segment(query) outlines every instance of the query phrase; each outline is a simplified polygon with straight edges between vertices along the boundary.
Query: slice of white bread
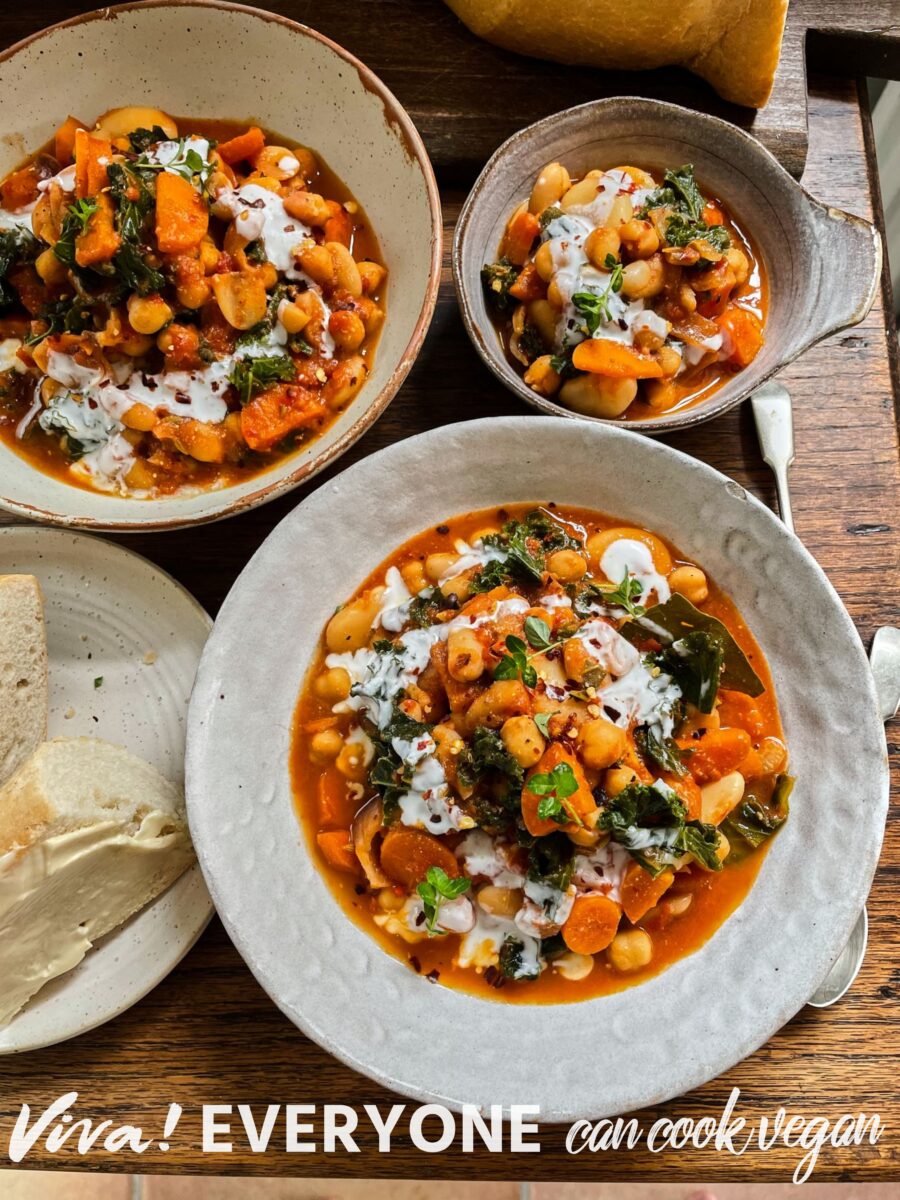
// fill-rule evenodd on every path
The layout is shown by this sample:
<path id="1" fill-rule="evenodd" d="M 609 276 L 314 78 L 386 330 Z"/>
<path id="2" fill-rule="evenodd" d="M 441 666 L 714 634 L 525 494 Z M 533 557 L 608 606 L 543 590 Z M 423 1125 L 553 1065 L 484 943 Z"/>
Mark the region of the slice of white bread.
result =
<path id="1" fill-rule="evenodd" d="M 44 743 L 34 755 L 0 790 L 0 1025 L 7 1024 L 45 983 L 77 966 L 94 942 L 123 923 L 168 887 L 195 860 L 184 814 L 183 793 L 147 763 L 118 746 L 92 738 L 57 739 Z"/>
<path id="2" fill-rule="evenodd" d="M 47 652 L 43 610 L 43 599 L 38 581 L 31 575 L 0 575 L 0 784 L 4 783 L 30 756 L 47 736 L 48 701 Z"/>
<path id="3" fill-rule="evenodd" d="M 681 64 L 707 80 L 727 100 L 757 108 L 764 106 L 770 94 L 779 58 L 789 0 L 685 0 L 678 6 L 667 0 L 645 0 L 637 5 L 630 0 L 568 0 L 563 6 L 543 0 L 446 0 L 449 6 L 474 33 L 498 45 L 520 53 L 567 63 L 614 69 L 639 69 Z"/>

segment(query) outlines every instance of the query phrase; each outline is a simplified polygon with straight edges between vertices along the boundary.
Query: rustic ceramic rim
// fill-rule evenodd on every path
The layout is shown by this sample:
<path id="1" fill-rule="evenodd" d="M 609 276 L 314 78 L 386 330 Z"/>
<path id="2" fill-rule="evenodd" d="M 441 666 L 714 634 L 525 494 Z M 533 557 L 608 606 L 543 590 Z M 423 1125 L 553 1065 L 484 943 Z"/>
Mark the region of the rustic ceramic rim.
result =
<path id="1" fill-rule="evenodd" d="M 883 252 L 880 234 L 873 224 L 855 215 L 822 203 L 789 173 L 766 147 L 744 130 L 720 118 L 667 102 L 630 95 L 590 101 L 550 115 L 516 132 L 500 145 L 482 169 L 461 210 L 454 234 L 451 259 L 454 284 L 466 331 L 481 359 L 501 383 L 531 406 L 549 415 L 613 426 L 651 435 L 666 433 L 696 426 L 738 406 L 758 387 L 821 340 L 862 321 L 874 303 L 882 272 Z M 505 362 L 499 345 L 489 345 L 487 339 L 493 331 L 481 330 L 470 301 L 470 287 L 463 268 L 464 244 L 473 212 L 483 201 L 488 178 L 512 149 L 538 131 L 580 111 L 596 114 L 616 108 L 624 103 L 664 108 L 675 121 L 681 116 L 698 119 L 718 127 L 730 137 L 744 141 L 759 158 L 765 159 L 801 193 L 809 205 L 831 221 L 853 224 L 871 235 L 874 247 L 874 269 L 869 290 L 849 320 L 826 328 L 774 364 L 765 373 L 723 400 L 719 390 L 707 399 L 673 414 L 626 423 L 620 419 L 594 417 L 576 412 L 534 392 Z"/>
<path id="2" fill-rule="evenodd" d="M 25 519 L 64 528 L 100 532 L 157 532 L 216 522 L 262 505 L 309 480 L 342 455 L 375 423 L 396 395 L 417 358 L 434 315 L 441 277 L 443 237 L 442 207 L 434 171 L 424 144 L 409 114 L 378 76 L 354 55 L 329 38 L 306 25 L 279 14 L 229 0 L 133 0 L 129 3 L 105 7 L 75 16 L 49 26 L 21 40 L 0 53 L 0 65 L 26 47 L 59 30 L 151 8 L 215 8 L 233 12 L 241 12 L 283 26 L 326 46 L 356 71 L 364 87 L 383 101 L 386 122 L 397 127 L 410 156 L 416 160 L 424 176 L 432 224 L 429 281 L 424 303 L 410 339 L 393 372 L 373 402 L 332 446 L 285 476 L 224 505 L 221 509 L 197 516 L 144 520 L 100 520 L 89 517 L 70 517 L 0 497 L 0 507 Z"/>

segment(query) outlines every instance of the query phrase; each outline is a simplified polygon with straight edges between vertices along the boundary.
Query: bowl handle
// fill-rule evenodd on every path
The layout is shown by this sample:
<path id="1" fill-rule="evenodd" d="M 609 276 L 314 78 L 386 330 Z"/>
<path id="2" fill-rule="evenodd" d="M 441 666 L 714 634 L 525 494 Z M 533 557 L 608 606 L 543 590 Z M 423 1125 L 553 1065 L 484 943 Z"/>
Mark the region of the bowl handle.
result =
<path id="1" fill-rule="evenodd" d="M 818 292 L 813 311 L 819 315 L 813 339 L 815 341 L 860 322 L 868 313 L 875 299 L 882 269 L 882 242 L 878 229 L 868 221 L 839 209 L 814 204 L 811 208 L 811 233 L 819 247 L 822 266 Z"/>

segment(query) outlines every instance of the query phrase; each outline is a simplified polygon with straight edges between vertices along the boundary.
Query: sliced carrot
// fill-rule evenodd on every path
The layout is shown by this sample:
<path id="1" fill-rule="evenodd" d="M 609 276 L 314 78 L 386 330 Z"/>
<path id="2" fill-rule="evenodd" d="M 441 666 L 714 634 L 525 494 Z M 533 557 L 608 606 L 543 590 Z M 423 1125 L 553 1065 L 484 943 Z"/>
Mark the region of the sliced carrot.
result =
<path id="1" fill-rule="evenodd" d="M 664 781 L 679 797 L 686 806 L 688 820 L 699 819 L 701 808 L 701 798 L 699 785 L 690 775 L 684 776 L 663 773 L 662 777 Z"/>
<path id="2" fill-rule="evenodd" d="M 217 148 L 219 154 L 225 162 L 229 165 L 255 157 L 265 146 L 265 137 L 261 129 L 257 127 L 249 127 L 247 131 L 221 144 Z"/>
<path id="3" fill-rule="evenodd" d="M 156 190 L 156 237 L 160 251 L 167 254 L 177 254 L 184 253 L 199 245 L 208 230 L 209 212 L 206 200 L 187 178 L 164 171 L 158 174 Z"/>
<path id="4" fill-rule="evenodd" d="M 381 866 L 386 875 L 395 882 L 411 890 L 424 880 L 428 869 L 432 867 L 440 867 L 449 877 L 457 877 L 460 873 L 456 857 L 450 849 L 436 838 L 424 831 L 402 827 L 392 827 L 385 836 L 381 848 Z"/>
<path id="5" fill-rule="evenodd" d="M 115 209 L 109 194 L 100 192 L 96 197 L 97 210 L 90 217 L 83 232 L 77 236 L 75 243 L 75 258 L 79 266 L 84 267 L 110 261 L 119 249 L 121 244 L 121 238 L 115 228 Z"/>
<path id="6" fill-rule="evenodd" d="M 749 310 L 732 304 L 726 311 L 716 318 L 716 324 L 728 336 L 732 352 L 727 360 L 730 364 L 740 367 L 746 367 L 755 358 L 762 346 L 764 341 L 761 322 L 757 316 Z"/>
<path id="7" fill-rule="evenodd" d="M 501 255 L 517 266 L 523 266 L 534 242 L 540 233 L 540 223 L 538 217 L 524 209 L 513 216 L 507 228 L 501 249 Z"/>
<path id="8" fill-rule="evenodd" d="M 628 919 L 633 923 L 640 921 L 650 909 L 655 906 L 674 881 L 674 871 L 665 871 L 654 877 L 636 862 L 631 862 L 627 868 L 620 889 L 622 907 Z"/>
<path id="9" fill-rule="evenodd" d="M 614 378 L 631 378 L 636 379 L 661 377 L 663 373 L 661 365 L 654 359 L 622 343 L 605 338 L 599 339 L 590 338 L 578 344 L 573 354 L 573 363 L 577 369 Z"/>
<path id="10" fill-rule="evenodd" d="M 326 407 L 316 394 L 299 386 L 290 384 L 279 384 L 265 390 L 241 410 L 241 430 L 245 441 L 250 449 L 265 452 L 271 450 L 280 440 L 298 429 L 312 425 L 325 413 Z"/>
<path id="11" fill-rule="evenodd" d="M 340 826 L 347 823 L 345 808 L 347 796 L 346 779 L 335 770 L 327 770 L 320 774 L 318 780 L 318 821 L 321 828 Z"/>
<path id="12" fill-rule="evenodd" d="M 75 136 L 78 129 L 85 129 L 84 125 L 70 114 L 56 131 L 54 141 L 54 155 L 61 167 L 65 167 L 73 161 L 75 149 Z"/>
<path id="13" fill-rule="evenodd" d="M 707 201 L 701 215 L 704 222 L 709 226 L 720 225 L 724 224 L 724 215 L 721 209 L 712 201 Z"/>
<path id="14" fill-rule="evenodd" d="M 329 864 L 339 870 L 357 875 L 360 871 L 360 865 L 352 846 L 351 834 L 349 828 L 322 832 L 317 833 L 317 843 L 324 857 Z"/>
<path id="15" fill-rule="evenodd" d="M 351 216 L 343 206 L 335 201 L 327 201 L 330 214 L 324 225 L 324 241 L 329 242 L 337 242 L 350 249 L 353 236 L 353 222 Z"/>
<path id="16" fill-rule="evenodd" d="M 607 897 L 599 894 L 581 895 L 576 898 L 569 916 L 562 927 L 562 937 L 568 948 L 575 953 L 589 955 L 596 954 L 609 946 L 616 934 L 621 917 L 621 908 Z"/>
<path id="17" fill-rule="evenodd" d="M 547 293 L 547 285 L 540 276 L 533 263 L 528 263 L 519 274 L 515 283 L 509 288 L 509 294 L 524 303 L 544 298 Z"/>
<path id="18" fill-rule="evenodd" d="M 717 709 L 722 727 L 735 727 L 744 729 L 754 741 L 764 733 L 764 724 L 761 712 L 751 697 L 743 693 L 720 689 L 718 695 L 718 704 Z"/>
<path id="19" fill-rule="evenodd" d="M 39 175 L 32 165 L 28 165 L 7 177 L 0 186 L 0 199 L 4 208 L 11 211 L 15 211 L 22 208 L 35 201 L 39 195 L 38 190 Z"/>
<path id="20" fill-rule="evenodd" d="M 751 749 L 751 737 L 745 730 L 737 728 L 729 728 L 709 732 L 699 740 L 687 739 L 679 743 L 683 748 L 692 750 L 686 761 L 690 771 L 698 784 L 704 784 L 715 780 L 736 769 Z"/>
<path id="21" fill-rule="evenodd" d="M 577 790 L 562 802 L 570 818 L 569 827 L 575 828 L 578 824 L 570 819 L 574 816 L 583 822 L 595 812 L 597 807 L 581 766 L 574 754 L 559 742 L 551 742 L 535 767 L 528 773 L 521 799 L 521 806 L 524 823 L 528 832 L 534 836 L 543 836 L 567 827 L 553 820 L 538 817 L 538 808 L 543 797 L 531 792 L 528 787 L 529 780 L 538 774 L 551 773 L 556 766 L 566 764 L 572 769 L 577 785 Z"/>
<path id="22" fill-rule="evenodd" d="M 95 197 L 108 185 L 107 163 L 112 153 L 111 141 L 107 138 L 95 135 L 80 128 L 74 131 L 75 193 L 77 198 Z"/>
<path id="23" fill-rule="evenodd" d="M 37 316 L 49 301 L 49 293 L 47 287 L 38 274 L 32 263 L 19 263 L 8 270 L 6 277 L 15 289 L 24 308 L 33 316 Z"/>

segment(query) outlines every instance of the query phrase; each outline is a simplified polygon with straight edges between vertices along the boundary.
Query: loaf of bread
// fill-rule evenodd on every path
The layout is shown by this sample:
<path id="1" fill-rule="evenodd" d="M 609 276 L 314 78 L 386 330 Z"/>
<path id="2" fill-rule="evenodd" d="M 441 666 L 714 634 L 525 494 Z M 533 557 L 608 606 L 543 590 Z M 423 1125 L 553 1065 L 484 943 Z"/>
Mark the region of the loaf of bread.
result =
<path id="1" fill-rule="evenodd" d="M 0 575 L 0 785 L 9 778 L 27 759 L 47 736 L 48 702 L 47 648 L 44 624 L 43 599 L 38 581 L 31 575 Z"/>
<path id="2" fill-rule="evenodd" d="M 127 920 L 167 888 L 195 860 L 185 819 L 183 793 L 145 762 L 120 747 L 92 738 L 60 738 L 44 743 L 0 790 L 0 1025 L 7 1023 L 44 984 L 75 967 L 95 942 Z"/>
<path id="3" fill-rule="evenodd" d="M 680 64 L 705 78 L 726 100 L 759 109 L 768 100 L 779 58 L 788 0 L 687 0 L 675 6 L 667 0 L 643 0 L 638 5 L 628 0 L 568 0 L 562 5 L 543 0 L 445 0 L 474 33 L 511 51 L 567 63 L 611 69 L 641 69 Z"/>

